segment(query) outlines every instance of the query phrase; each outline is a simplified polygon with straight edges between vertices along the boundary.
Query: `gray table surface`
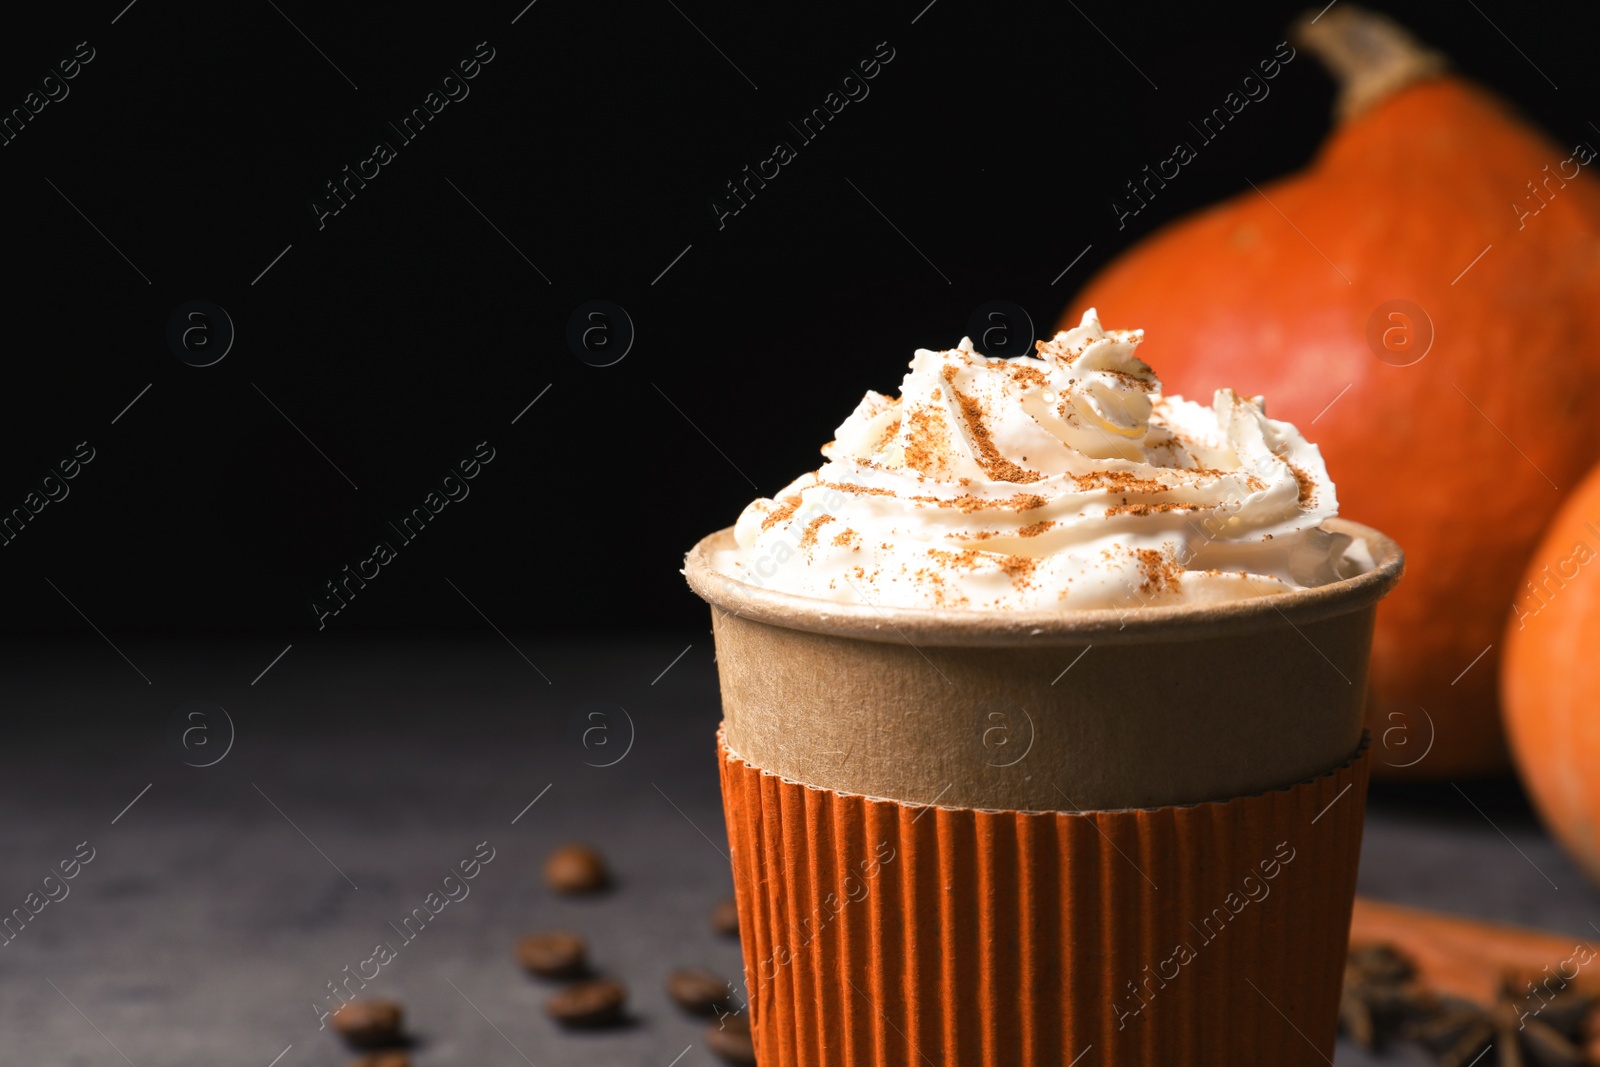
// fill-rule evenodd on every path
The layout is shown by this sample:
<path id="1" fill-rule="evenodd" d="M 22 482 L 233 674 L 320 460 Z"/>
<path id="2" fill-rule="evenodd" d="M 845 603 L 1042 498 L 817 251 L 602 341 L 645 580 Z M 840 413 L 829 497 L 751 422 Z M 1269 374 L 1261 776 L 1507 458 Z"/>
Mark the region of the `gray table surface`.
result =
<path id="1" fill-rule="evenodd" d="M 600 637 L 566 643 L 538 637 L 382 641 L 325 635 L 222 641 L 129 640 L 13 645 L 0 651 L 0 912 L 8 913 L 84 840 L 96 857 L 0 954 L 0 1065 L 152 1065 L 321 1067 L 351 1060 L 312 1008 L 347 964 L 354 970 L 399 921 L 485 840 L 495 852 L 461 901 L 449 904 L 372 982 L 367 993 L 402 1000 L 417 1039 L 414 1064 L 709 1066 L 718 1062 L 703 1043 L 704 1022 L 685 1017 L 662 991 L 667 971 L 691 963 L 738 976 L 738 945 L 709 931 L 707 912 L 731 888 L 712 744 L 718 712 L 710 635 Z M 1507 783 L 1462 784 L 1482 813 L 1449 787 L 1376 790 L 1362 854 L 1361 890 L 1371 896 L 1592 936 L 1600 898 L 1543 832 Z M 510 958 L 515 937 L 536 928 L 570 928 L 588 936 L 597 967 L 630 985 L 632 1024 L 582 1036 L 560 1032 L 540 1010 L 549 988 L 523 977 Z M 541 885 L 538 866 L 551 847 L 574 838 L 601 846 L 617 871 L 616 890 L 598 899 L 559 899 Z M 233 725 L 232 749 L 214 765 L 228 728 L 214 712 L 183 748 L 172 725 L 179 708 L 198 699 L 225 708 Z M 1414 1049 L 1373 1060 L 1341 1044 L 1339 1065 L 1426 1063 Z"/>

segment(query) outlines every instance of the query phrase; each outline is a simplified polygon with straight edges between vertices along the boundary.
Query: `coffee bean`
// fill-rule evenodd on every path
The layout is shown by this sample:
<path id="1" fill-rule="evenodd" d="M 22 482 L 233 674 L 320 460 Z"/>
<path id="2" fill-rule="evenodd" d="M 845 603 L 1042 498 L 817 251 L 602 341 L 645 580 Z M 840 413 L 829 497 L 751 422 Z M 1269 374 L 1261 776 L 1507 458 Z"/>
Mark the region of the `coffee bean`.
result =
<path id="1" fill-rule="evenodd" d="M 696 968 L 683 968 L 672 971 L 667 980 L 666 988 L 670 996 L 684 1009 L 697 1014 L 709 1015 L 720 1009 L 727 1010 L 731 997 L 727 982 L 711 972 Z"/>
<path id="2" fill-rule="evenodd" d="M 603 1026 L 620 1021 L 626 994 L 625 987 L 617 981 L 605 979 L 575 983 L 554 995 L 546 1004 L 546 1012 L 564 1026 L 577 1028 Z"/>
<path id="3" fill-rule="evenodd" d="M 405 1053 L 391 1052 L 364 1055 L 351 1063 L 351 1067 L 411 1067 L 409 1058 Z"/>
<path id="4" fill-rule="evenodd" d="M 711 924 L 714 931 L 725 936 L 737 937 L 739 933 L 739 919 L 735 900 L 730 897 L 722 900 L 716 905 L 711 914 Z"/>
<path id="5" fill-rule="evenodd" d="M 398 1003 L 382 1000 L 352 1000 L 341 1006 L 332 1016 L 333 1027 L 353 1046 L 367 1048 L 396 1044 L 399 1040 L 402 1017 L 402 1009 Z"/>
<path id="6" fill-rule="evenodd" d="M 750 1067 L 757 1063 L 754 1045 L 747 1016 L 729 1013 L 707 1029 L 705 1039 L 708 1047 L 728 1063 Z"/>
<path id="7" fill-rule="evenodd" d="M 519 962 L 528 972 L 546 977 L 569 977 L 582 973 L 586 966 L 586 943 L 580 936 L 564 932 L 545 932 L 526 935 L 516 945 L 516 955 Z"/>
<path id="8" fill-rule="evenodd" d="M 563 893 L 576 894 L 590 893 L 605 888 L 610 882 L 609 872 L 601 855 L 590 846 L 579 844 L 568 844 L 557 849 L 548 856 L 544 866 L 544 878 L 550 887 Z"/>

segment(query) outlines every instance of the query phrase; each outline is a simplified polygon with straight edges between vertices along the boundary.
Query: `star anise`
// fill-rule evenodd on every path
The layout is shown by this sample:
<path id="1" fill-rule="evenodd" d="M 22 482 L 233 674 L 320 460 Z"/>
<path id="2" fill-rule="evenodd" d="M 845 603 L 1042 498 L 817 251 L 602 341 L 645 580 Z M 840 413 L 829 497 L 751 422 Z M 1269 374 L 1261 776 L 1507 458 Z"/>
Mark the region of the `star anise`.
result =
<path id="1" fill-rule="evenodd" d="M 1381 1049 L 1386 1042 L 1397 1038 L 1419 1041 L 1434 1053 L 1442 1067 L 1600 1067 L 1600 1058 L 1591 1058 L 1584 1048 L 1600 1049 L 1600 998 L 1568 986 L 1558 990 L 1506 974 L 1493 1004 L 1485 1005 L 1452 995 L 1435 993 L 1422 986 L 1409 959 L 1389 945 L 1353 946 L 1347 961 L 1340 1013 L 1341 1029 L 1364 1049 Z"/>
<path id="2" fill-rule="evenodd" d="M 1389 1040 L 1399 1036 L 1408 1024 L 1430 1016 L 1436 1009 L 1438 999 L 1417 983 L 1414 968 L 1410 961 L 1388 944 L 1352 946 L 1346 964 L 1340 1010 L 1341 1028 L 1353 1040 L 1367 1050 L 1381 1049 Z"/>
<path id="3" fill-rule="evenodd" d="M 1421 1042 L 1437 1055 L 1442 1067 L 1489 1067 L 1584 1067 L 1591 1063 L 1583 1047 L 1585 1020 L 1596 1006 L 1597 998 L 1569 988 L 1557 992 L 1520 990 L 1508 975 L 1492 1004 L 1486 1006 L 1456 997 L 1440 997 L 1438 1012 L 1405 1028 L 1403 1035 Z"/>

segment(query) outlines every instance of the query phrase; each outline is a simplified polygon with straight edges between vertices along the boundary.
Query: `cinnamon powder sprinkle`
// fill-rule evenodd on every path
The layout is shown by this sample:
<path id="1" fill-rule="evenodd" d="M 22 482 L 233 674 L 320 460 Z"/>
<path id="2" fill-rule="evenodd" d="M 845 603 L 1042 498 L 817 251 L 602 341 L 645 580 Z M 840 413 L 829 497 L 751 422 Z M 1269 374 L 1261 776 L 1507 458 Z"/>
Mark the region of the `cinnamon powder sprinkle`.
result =
<path id="1" fill-rule="evenodd" d="M 822 514 L 810 521 L 804 529 L 799 540 L 800 547 L 804 548 L 812 546 L 816 543 L 819 528 L 826 523 L 834 521 L 833 516 L 826 514 Z"/>
<path id="2" fill-rule="evenodd" d="M 1042 480 L 1044 475 L 1021 467 L 1000 453 L 994 444 L 985 421 L 987 413 L 981 402 L 955 388 L 954 381 L 957 367 L 946 366 L 943 374 L 967 424 L 977 454 L 974 458 L 989 476 L 995 480 L 1025 484 Z"/>
<path id="3" fill-rule="evenodd" d="M 891 489 L 881 487 L 867 486 L 844 482 L 822 482 L 823 487 L 854 494 L 896 497 L 898 494 Z"/>
<path id="4" fill-rule="evenodd" d="M 1012 580 L 1014 586 L 1020 591 L 1026 589 L 1031 583 L 1032 576 L 1039 562 L 1037 558 L 1010 554 L 999 557 L 998 562 L 1000 567 Z"/>
<path id="5" fill-rule="evenodd" d="M 853 546 L 854 550 L 859 551 L 859 535 L 851 528 L 847 527 L 833 538 L 832 544 L 835 546 L 852 546 L 852 541 L 856 542 Z"/>
<path id="6" fill-rule="evenodd" d="M 1123 383 L 1139 389 L 1145 392 L 1152 392 L 1155 387 L 1153 382 L 1129 373 L 1108 368 L 1102 368 L 1097 372 L 1112 376 Z"/>
<path id="7" fill-rule="evenodd" d="M 1248 489 L 1253 492 L 1260 492 L 1266 488 L 1266 484 L 1254 474 L 1241 470 L 1226 470 L 1215 468 L 1196 467 L 1181 469 L 1181 473 L 1185 475 L 1221 478 L 1242 476 Z M 1193 443 L 1189 441 L 1191 452 Z"/>
<path id="8" fill-rule="evenodd" d="M 1154 479 L 1142 478 L 1132 472 L 1119 470 L 1100 470 L 1081 475 L 1070 475 L 1078 490 L 1109 489 L 1137 492 L 1153 493 L 1169 491 L 1171 487 Z"/>
<path id="9" fill-rule="evenodd" d="M 1292 464 L 1287 464 L 1298 485 L 1298 504 L 1303 509 L 1308 508 L 1314 504 L 1316 493 L 1316 484 L 1304 470 Z"/>
<path id="10" fill-rule="evenodd" d="M 821 487 L 859 495 L 884 496 L 919 503 L 953 507 L 965 514 L 986 510 L 1008 510 L 1022 512 L 1044 507 L 1048 502 L 1045 497 L 1035 494 L 1018 493 L 1006 499 L 988 499 L 965 494 L 952 498 L 944 498 L 928 495 L 916 494 L 902 497 L 892 489 L 845 482 L 822 482 Z"/>
<path id="11" fill-rule="evenodd" d="M 762 530 L 768 529 L 791 518 L 802 502 L 801 496 L 797 494 L 782 499 L 776 509 L 762 520 Z"/>
<path id="12" fill-rule="evenodd" d="M 1207 509 L 1202 505 L 1169 502 L 1152 504 L 1125 504 L 1109 506 L 1104 510 L 1107 518 L 1122 514 L 1141 516 L 1178 511 L 1198 511 Z"/>
<path id="13" fill-rule="evenodd" d="M 1140 549 L 1135 551 L 1144 579 L 1140 587 L 1140 592 L 1148 595 L 1177 587 L 1184 569 L 1160 551 L 1152 549 Z"/>
<path id="14" fill-rule="evenodd" d="M 1048 384 L 1048 380 L 1043 372 L 1039 368 L 1013 363 L 1007 367 L 1014 381 L 1025 384 L 1029 384 L 1043 387 Z"/>
<path id="15" fill-rule="evenodd" d="M 1015 530 L 986 530 L 976 531 L 962 536 L 965 540 L 984 541 L 1000 537 L 1014 537 L 1029 538 L 1037 536 L 1054 527 L 1057 523 L 1048 520 L 1031 524 Z"/>
<path id="16" fill-rule="evenodd" d="M 948 474 L 950 454 L 948 431 L 941 411 L 937 408 L 913 410 L 910 415 L 911 432 L 903 446 L 904 463 L 907 467 L 929 474 Z"/>
<path id="17" fill-rule="evenodd" d="M 1011 579 L 1013 586 L 1020 591 L 1028 588 L 1040 560 L 1027 556 L 982 552 L 970 549 L 953 550 L 929 549 L 927 554 L 948 570 L 963 569 L 971 571 L 986 566 L 996 566 Z M 915 577 L 920 581 L 925 581 L 927 575 L 939 575 L 935 586 L 942 586 L 945 577 L 937 571 L 930 572 L 925 568 L 917 570 Z"/>
<path id="18" fill-rule="evenodd" d="M 1053 339 L 1046 341 L 1036 341 L 1036 351 L 1039 358 L 1049 361 L 1064 363 L 1069 366 L 1080 357 L 1087 348 L 1073 348 L 1066 342 Z"/>
<path id="19" fill-rule="evenodd" d="M 973 549 L 950 550 L 931 548 L 927 550 L 929 556 L 949 569 L 961 568 L 971 570 L 981 565 L 985 555 Z"/>
<path id="20" fill-rule="evenodd" d="M 918 497 L 914 499 L 955 506 L 964 514 L 985 510 L 1014 510 L 1020 512 L 1043 508 L 1048 501 L 1040 495 L 1019 493 L 1005 500 L 993 500 L 975 497 L 967 493 L 949 500 L 927 497 Z"/>
<path id="21" fill-rule="evenodd" d="M 946 575 L 939 570 L 925 567 L 916 569 L 911 576 L 913 582 L 922 586 L 931 592 L 937 607 L 958 607 L 967 606 L 970 602 L 967 596 L 960 594 L 952 594 L 946 585 Z"/>

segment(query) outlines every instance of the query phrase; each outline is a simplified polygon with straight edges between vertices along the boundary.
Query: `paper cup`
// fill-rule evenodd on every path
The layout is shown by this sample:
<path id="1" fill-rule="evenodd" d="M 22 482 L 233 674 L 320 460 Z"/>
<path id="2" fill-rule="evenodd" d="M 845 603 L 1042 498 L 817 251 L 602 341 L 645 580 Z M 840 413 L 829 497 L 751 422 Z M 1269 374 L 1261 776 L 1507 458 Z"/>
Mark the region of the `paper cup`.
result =
<path id="1" fill-rule="evenodd" d="M 947 1064 L 1050 1065 L 1320 1064 L 1332 1053 L 1369 763 L 1362 729 L 1367 662 L 1376 603 L 1400 578 L 1401 549 L 1378 531 L 1335 519 L 1327 527 L 1364 540 L 1376 566 L 1327 586 L 1218 605 L 1047 612 L 938 611 L 843 605 L 756 588 L 713 571 L 710 552 L 733 544 L 727 529 L 703 540 L 687 557 L 685 575 L 712 607 L 725 718 L 718 744 L 754 1036 L 763 1067 Z"/>

